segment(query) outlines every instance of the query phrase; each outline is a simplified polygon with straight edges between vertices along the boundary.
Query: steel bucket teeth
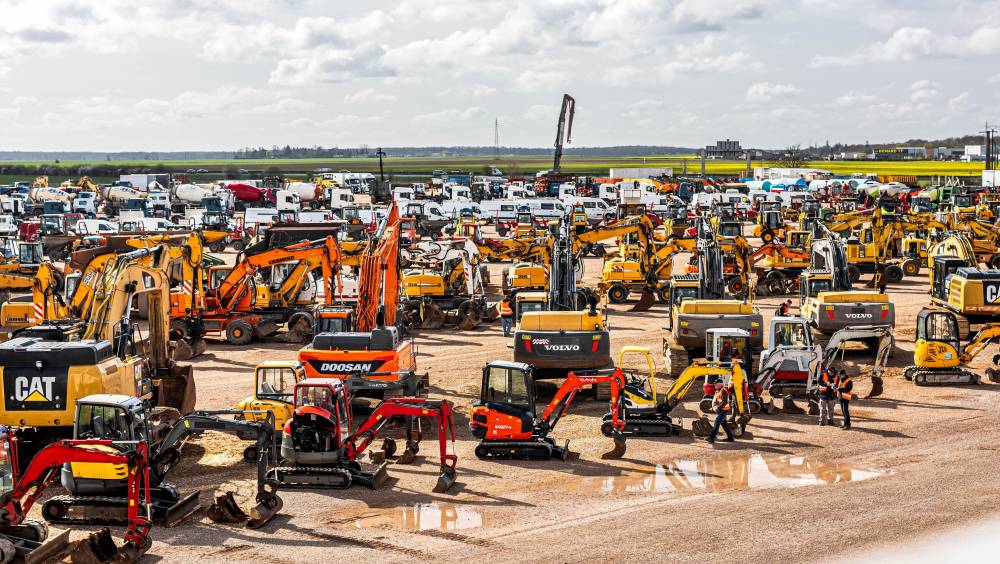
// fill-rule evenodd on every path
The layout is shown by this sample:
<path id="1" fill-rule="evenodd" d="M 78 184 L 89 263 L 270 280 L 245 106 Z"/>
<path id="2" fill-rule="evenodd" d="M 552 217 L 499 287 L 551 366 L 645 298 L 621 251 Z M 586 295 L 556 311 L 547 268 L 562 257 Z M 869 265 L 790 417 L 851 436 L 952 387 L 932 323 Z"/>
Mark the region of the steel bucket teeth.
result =
<path id="1" fill-rule="evenodd" d="M 246 524 L 247 528 L 255 529 L 261 527 L 273 518 L 283 507 L 283 501 L 279 496 L 275 495 L 269 500 L 264 500 L 259 502 L 252 511 Z"/>
<path id="2" fill-rule="evenodd" d="M 219 523 L 240 523 L 247 520 L 249 517 L 237 504 L 234 497 L 233 492 L 229 491 L 224 494 L 215 496 L 215 500 L 208 510 L 208 516 L 213 521 Z"/>
<path id="3" fill-rule="evenodd" d="M 107 562 L 135 562 L 148 548 L 148 544 L 144 547 L 137 547 L 128 542 L 120 550 L 111 535 L 110 530 L 106 527 L 98 531 L 90 534 L 87 538 L 74 542 L 69 554 L 71 562 L 78 564 L 101 564 Z"/>
<path id="4" fill-rule="evenodd" d="M 450 467 L 442 466 L 441 473 L 433 490 L 434 493 L 443 493 L 452 487 L 456 481 L 456 471 Z"/>

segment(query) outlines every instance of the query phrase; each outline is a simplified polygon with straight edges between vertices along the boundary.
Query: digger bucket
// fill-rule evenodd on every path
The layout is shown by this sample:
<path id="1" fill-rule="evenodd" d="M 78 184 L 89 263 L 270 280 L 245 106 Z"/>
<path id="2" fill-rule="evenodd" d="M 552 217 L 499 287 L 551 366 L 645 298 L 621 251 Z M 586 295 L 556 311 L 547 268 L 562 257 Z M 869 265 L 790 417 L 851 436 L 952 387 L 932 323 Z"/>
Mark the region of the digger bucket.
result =
<path id="1" fill-rule="evenodd" d="M 782 397 L 782 405 L 781 412 L 787 414 L 802 414 L 806 412 L 801 408 L 796 405 L 791 395 L 786 395 Z"/>
<path id="2" fill-rule="evenodd" d="M 654 293 L 648 290 L 644 290 L 638 302 L 632 307 L 630 311 L 648 311 L 656 302 L 656 297 Z"/>
<path id="3" fill-rule="evenodd" d="M 215 500 L 208 510 L 208 515 L 211 520 L 218 523 L 240 523 L 246 521 L 250 517 L 237 505 L 232 491 L 227 491 L 226 493 L 215 497 Z"/>
<path id="4" fill-rule="evenodd" d="M 258 494 L 257 504 L 252 511 L 246 524 L 246 528 L 256 529 L 262 526 L 272 519 L 283 507 L 283 502 L 281 498 L 275 494 L 270 494 L 264 495 Z"/>
<path id="5" fill-rule="evenodd" d="M 626 440 L 624 435 L 619 430 L 615 430 L 612 434 L 614 446 L 611 450 L 602 454 L 601 458 L 606 460 L 609 459 L 619 459 L 623 457 L 626 451 Z"/>
<path id="6" fill-rule="evenodd" d="M 159 406 L 173 407 L 183 413 L 188 413 L 194 410 L 197 398 L 195 381 L 193 375 L 192 365 L 185 365 L 173 364 L 169 370 L 169 374 L 166 378 L 162 378 L 157 397 Z"/>
<path id="7" fill-rule="evenodd" d="M 24 559 L 26 564 L 33 564 L 54 561 L 67 550 L 69 543 L 69 539 L 70 529 L 64 529 L 57 535 L 53 537 L 49 537 L 45 542 L 26 555 Z"/>
<path id="8" fill-rule="evenodd" d="M 883 385 L 883 381 L 882 377 L 878 376 L 872 376 L 871 378 L 872 386 L 870 392 L 864 397 L 871 398 L 881 396 L 884 390 Z"/>
<path id="9" fill-rule="evenodd" d="M 74 542 L 69 554 L 71 562 L 79 564 L 102 564 L 107 562 L 134 563 L 149 549 L 151 542 L 148 538 L 143 546 L 137 546 L 131 543 L 126 543 L 119 549 L 112 537 L 109 529 L 105 527 L 99 531 L 90 534 L 87 538 Z"/>
<path id="10" fill-rule="evenodd" d="M 441 465 L 441 474 L 440 474 L 436 484 L 432 491 L 435 493 L 443 493 L 452 487 L 456 481 L 456 470 L 446 465 Z"/>
<path id="11" fill-rule="evenodd" d="M 427 302 L 422 305 L 422 322 L 420 327 L 424 329 L 436 329 L 442 327 L 446 319 L 446 315 L 440 308 L 438 305 L 431 302 Z"/>
<path id="12" fill-rule="evenodd" d="M 205 339 L 197 339 L 191 342 L 184 339 L 179 339 L 176 343 L 173 355 L 173 361 L 183 361 L 192 359 L 203 354 L 207 349 L 207 345 Z"/>
<path id="13" fill-rule="evenodd" d="M 706 417 L 700 417 L 692 421 L 692 434 L 701 437 L 707 436 L 711 434 L 712 424 Z"/>
<path id="14" fill-rule="evenodd" d="M 195 491 L 181 499 L 167 510 L 163 522 L 165 527 L 172 527 L 182 522 L 201 508 L 199 497 L 201 491 Z"/>
<path id="15" fill-rule="evenodd" d="M 411 440 L 407 440 L 406 447 L 402 453 L 401 453 L 396 462 L 399 464 L 409 464 L 414 461 L 419 450 L 419 443 Z"/>

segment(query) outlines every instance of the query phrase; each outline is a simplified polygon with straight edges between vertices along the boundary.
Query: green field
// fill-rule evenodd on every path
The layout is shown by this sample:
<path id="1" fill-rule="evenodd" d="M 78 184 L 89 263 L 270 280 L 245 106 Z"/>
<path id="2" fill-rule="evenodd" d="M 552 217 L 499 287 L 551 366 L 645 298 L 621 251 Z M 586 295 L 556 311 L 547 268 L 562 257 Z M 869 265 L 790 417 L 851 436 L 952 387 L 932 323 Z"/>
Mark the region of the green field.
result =
<path id="1" fill-rule="evenodd" d="M 230 176 L 258 176 L 265 173 L 282 173 L 288 175 L 305 175 L 318 168 L 359 172 L 379 172 L 378 158 L 344 158 L 340 159 L 306 159 L 127 161 L 0 162 L 0 169 L 13 166 L 59 167 L 50 177 L 50 183 L 57 185 L 67 178 L 77 178 L 79 167 L 105 167 L 126 168 L 133 172 L 185 171 L 189 169 L 206 169 L 209 173 L 194 176 L 200 181 Z M 436 169 L 484 172 L 495 165 L 510 176 L 529 175 L 551 167 L 551 156 L 503 156 L 498 160 L 488 157 L 443 157 L 410 157 L 388 158 L 383 162 L 388 176 L 428 173 Z M 836 174 L 867 173 L 914 175 L 922 177 L 943 176 L 978 177 L 983 169 L 983 163 L 927 161 L 820 161 L 809 163 L 805 166 L 826 169 Z M 673 167 L 675 175 L 698 175 L 701 170 L 700 159 L 692 156 L 600 157 L 568 156 L 563 159 L 562 170 L 568 173 L 595 175 L 606 175 L 611 167 Z M 706 164 L 706 174 L 741 176 L 745 171 L 745 162 L 710 160 Z M 0 175 L 0 182 L 33 179 L 33 174 Z M 775 163 L 754 161 L 752 166 L 782 166 Z M 250 171 L 249 175 L 235 174 L 239 168 Z M 107 177 L 95 176 L 96 181 Z"/>

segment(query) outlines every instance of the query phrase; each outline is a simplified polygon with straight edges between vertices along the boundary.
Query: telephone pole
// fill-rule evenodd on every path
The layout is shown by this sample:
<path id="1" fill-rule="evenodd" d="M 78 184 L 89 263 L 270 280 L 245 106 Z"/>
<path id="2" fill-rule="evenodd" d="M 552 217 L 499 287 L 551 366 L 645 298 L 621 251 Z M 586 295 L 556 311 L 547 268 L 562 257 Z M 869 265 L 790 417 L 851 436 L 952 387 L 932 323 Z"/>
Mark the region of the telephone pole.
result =
<path id="1" fill-rule="evenodd" d="M 981 131 L 985 137 L 985 170 L 995 170 L 997 156 L 995 152 L 995 141 L 997 130 L 990 127 L 987 120 L 983 131 Z"/>

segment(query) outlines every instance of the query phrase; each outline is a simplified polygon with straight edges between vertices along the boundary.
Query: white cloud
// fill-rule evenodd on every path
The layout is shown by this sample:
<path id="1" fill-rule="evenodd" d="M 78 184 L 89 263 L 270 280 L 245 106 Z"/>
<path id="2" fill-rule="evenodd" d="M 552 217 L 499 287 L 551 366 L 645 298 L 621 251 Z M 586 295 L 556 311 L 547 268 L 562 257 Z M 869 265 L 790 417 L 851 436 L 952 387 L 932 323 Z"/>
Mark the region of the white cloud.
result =
<path id="1" fill-rule="evenodd" d="M 954 34 L 939 30 L 933 30 L 927 27 L 903 27 L 895 30 L 889 38 L 851 54 L 834 56 L 817 56 L 812 59 L 811 67 L 852 66 L 873 62 L 908 62 L 936 58 L 958 58 L 995 55 L 1000 54 L 1000 27 L 990 26 L 982 26 L 966 34 Z"/>
<path id="2" fill-rule="evenodd" d="M 544 71 L 529 70 L 521 73 L 514 79 L 514 89 L 523 92 L 545 92 L 562 89 L 569 86 L 570 80 L 570 75 L 567 71 L 551 70 Z"/>
<path id="3" fill-rule="evenodd" d="M 834 105 L 844 107 L 853 106 L 864 106 L 879 102 L 879 97 L 875 95 L 852 90 L 834 99 Z"/>
<path id="4" fill-rule="evenodd" d="M 381 90 L 377 90 L 373 88 L 365 88 L 356 92 L 346 94 L 343 101 L 348 104 L 356 104 L 393 101 L 397 100 L 397 97 Z"/>
<path id="5" fill-rule="evenodd" d="M 527 111 L 524 114 L 524 118 L 531 121 L 542 120 L 554 120 L 559 114 L 560 106 L 541 104 L 536 104 L 529 107 Z"/>
<path id="6" fill-rule="evenodd" d="M 792 84 L 784 84 L 780 83 L 774 84 L 767 82 L 760 82 L 752 85 L 748 88 L 746 96 L 747 101 L 752 102 L 766 102 L 778 97 L 784 97 L 798 95 L 801 91 L 798 87 Z"/>
<path id="7" fill-rule="evenodd" d="M 987 79 L 987 83 L 990 84 L 996 84 L 1000 83 L 1000 73 L 993 75 Z"/>
<path id="8" fill-rule="evenodd" d="M 477 106 L 473 106 L 463 110 L 455 109 L 448 109 L 430 113 L 415 115 L 411 119 L 414 123 L 423 124 L 445 123 L 459 121 L 466 121 L 483 114 L 482 109 Z"/>
<path id="9" fill-rule="evenodd" d="M 385 48 L 372 42 L 353 49 L 324 49 L 280 61 L 270 75 L 269 82 L 274 85 L 307 86 L 319 83 L 340 83 L 363 78 L 382 77 L 395 75 L 395 71 L 385 65 L 382 59 L 385 53 Z"/>
<path id="10" fill-rule="evenodd" d="M 949 99 L 948 106 L 952 112 L 959 113 L 967 111 L 973 108 L 973 104 L 971 102 L 971 95 L 967 92 L 962 92 L 962 93 Z"/>

